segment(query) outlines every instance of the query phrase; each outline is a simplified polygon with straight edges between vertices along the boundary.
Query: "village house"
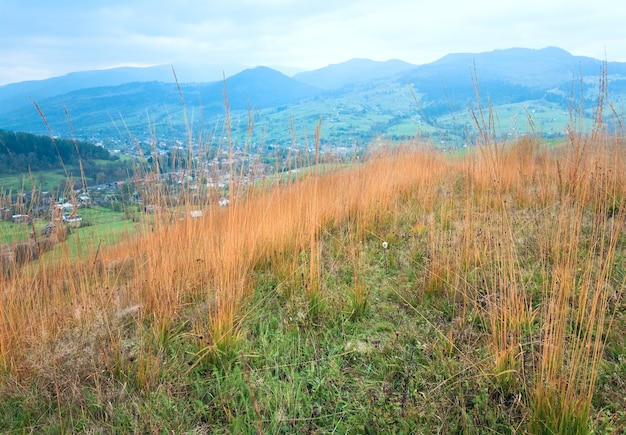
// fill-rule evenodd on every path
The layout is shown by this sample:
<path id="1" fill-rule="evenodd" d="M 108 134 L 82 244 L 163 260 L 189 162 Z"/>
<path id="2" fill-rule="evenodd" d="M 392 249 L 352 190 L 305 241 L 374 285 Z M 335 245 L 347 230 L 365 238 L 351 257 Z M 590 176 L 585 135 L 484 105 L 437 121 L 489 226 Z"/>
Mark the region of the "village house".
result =
<path id="1" fill-rule="evenodd" d="M 29 215 L 21 214 L 15 214 L 17 215 L 12 215 L 12 219 L 13 223 L 29 223 L 33 220 L 32 219 Z"/>

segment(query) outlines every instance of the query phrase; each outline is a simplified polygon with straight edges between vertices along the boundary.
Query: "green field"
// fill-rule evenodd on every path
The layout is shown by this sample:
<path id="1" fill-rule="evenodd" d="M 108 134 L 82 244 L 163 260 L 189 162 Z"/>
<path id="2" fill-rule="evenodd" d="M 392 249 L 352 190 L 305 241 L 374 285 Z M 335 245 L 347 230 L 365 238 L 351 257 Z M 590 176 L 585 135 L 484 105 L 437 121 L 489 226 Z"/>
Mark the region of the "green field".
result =
<path id="1" fill-rule="evenodd" d="M 79 208 L 78 214 L 83 217 L 82 226 L 78 227 L 70 227 L 66 241 L 56 245 L 54 249 L 46 253 L 42 258 L 49 259 L 55 259 L 61 256 L 75 259 L 93 254 L 99 247 L 113 244 L 128 236 L 137 232 L 142 225 L 132 221 L 122 212 L 118 212 L 102 207 Z M 18 223 L 6 221 L 0 223 L 0 244 L 7 244 L 26 241 L 30 239 L 33 228 L 30 224 Z M 37 233 L 37 237 L 41 237 L 41 231 L 50 221 L 46 219 L 34 219 L 33 224 Z M 66 226 L 67 224 L 57 223 Z"/>
<path id="2" fill-rule="evenodd" d="M 60 254 L 61 250 L 69 249 L 70 258 L 86 257 L 93 253 L 100 247 L 113 244 L 134 233 L 139 229 L 140 225 L 131 221 L 121 212 L 117 212 L 101 207 L 79 209 L 79 213 L 83 218 L 83 226 L 72 229 L 65 243 L 65 247 L 58 245 L 43 258 L 55 258 Z"/>
<path id="3" fill-rule="evenodd" d="M 55 170 L 45 171 L 37 171 L 30 173 L 18 174 L 0 175 L 0 192 L 12 191 L 13 192 L 33 190 L 33 187 L 46 191 L 54 191 L 65 184 L 66 177 L 62 170 Z M 75 176 L 78 172 L 77 168 L 68 167 L 68 171 Z"/>
<path id="4" fill-rule="evenodd" d="M 515 138 L 527 134 L 535 134 L 548 136 L 565 134 L 567 126 L 572 123 L 569 113 L 557 105 L 544 102 L 527 101 L 520 103 L 502 105 L 491 108 L 494 130 L 509 137 Z M 469 109 L 465 112 L 458 112 L 438 117 L 436 123 L 440 128 L 453 131 L 461 131 L 466 130 L 472 134 L 478 133 L 474 115 L 480 120 L 481 114 L 478 109 L 474 109 L 474 114 Z M 488 123 L 490 107 L 483 107 L 482 115 Z M 591 126 L 591 119 L 585 119 L 584 128 L 586 132 Z M 572 125 L 573 129 L 578 129 L 579 125 Z"/>

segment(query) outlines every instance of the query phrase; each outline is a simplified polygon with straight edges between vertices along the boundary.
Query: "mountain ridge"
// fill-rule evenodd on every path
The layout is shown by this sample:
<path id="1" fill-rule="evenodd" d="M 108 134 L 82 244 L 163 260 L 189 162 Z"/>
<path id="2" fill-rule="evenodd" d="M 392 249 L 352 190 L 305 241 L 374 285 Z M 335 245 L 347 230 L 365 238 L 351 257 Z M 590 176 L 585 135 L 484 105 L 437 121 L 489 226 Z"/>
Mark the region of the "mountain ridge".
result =
<path id="1" fill-rule="evenodd" d="M 322 89 L 332 89 L 339 88 L 347 84 L 375 79 L 395 75 L 412 69 L 417 66 L 400 60 L 394 59 L 382 62 L 359 58 L 355 58 L 339 64 L 332 64 L 320 69 L 299 73 L 292 78 Z M 354 74 L 356 70 L 359 74 Z"/>
<path id="2" fill-rule="evenodd" d="M 52 97 L 81 89 L 115 86 L 131 83 L 160 81 L 166 83 L 173 83 L 177 80 L 184 82 L 212 82 L 221 80 L 228 70 L 229 77 L 249 67 L 237 64 L 219 65 L 192 65 L 184 64 L 176 66 L 163 64 L 149 67 L 133 67 L 125 66 L 102 70 L 95 70 L 71 72 L 61 76 L 40 80 L 34 80 L 12 83 L 0 86 L 0 114 L 13 106 L 19 106 L 29 104 L 31 97 L 36 100 Z"/>
<path id="3" fill-rule="evenodd" d="M 584 100 L 593 101 L 598 92 L 599 79 L 608 67 L 614 98 L 626 100 L 626 63 L 610 62 L 572 55 L 556 46 L 542 49 L 515 48 L 481 53 L 451 53 L 429 64 L 414 65 L 398 60 L 380 62 L 367 59 L 354 59 L 290 77 L 269 67 L 248 68 L 214 82 L 202 83 L 184 81 L 185 74 L 177 74 L 184 103 L 198 129 L 214 124 L 225 114 L 224 90 L 227 92 L 229 110 L 245 119 L 250 108 L 269 123 L 267 140 L 284 141 L 292 115 L 299 131 L 312 131 L 311 125 L 324 118 L 328 140 L 340 141 L 357 137 L 364 142 L 382 134 L 404 137 L 427 125 L 431 128 L 441 128 L 443 116 L 455 112 L 462 116 L 476 102 L 477 90 L 495 106 L 517 104 L 549 106 L 547 120 L 560 118 L 560 111 L 568 110 L 574 97 L 572 89 L 584 87 Z M 126 129 L 144 138 L 156 126 L 165 135 L 184 135 L 185 130 L 178 87 L 172 81 L 127 82 L 120 85 L 79 89 L 45 98 L 32 94 L 44 113 L 55 134 L 69 135 L 65 109 L 70 113 L 75 133 L 82 138 L 118 135 Z M 20 105 L 7 105 L 0 86 L 0 128 L 42 134 L 47 131 L 29 98 L 25 98 Z M 565 129 L 549 121 L 555 133 Z M 123 119 L 124 128 L 114 124 Z M 573 86 L 574 80 L 580 80 L 580 86 Z"/>
<path id="4" fill-rule="evenodd" d="M 142 116 L 152 108 L 172 113 L 181 108 L 181 94 L 185 103 L 191 108 L 199 107 L 206 116 L 222 115 L 224 111 L 224 90 L 227 92 L 230 109 L 236 111 L 243 111 L 249 108 L 256 109 L 298 101 L 320 91 L 267 67 L 254 67 L 230 76 L 226 80 L 207 83 L 178 83 L 155 81 L 126 83 L 114 86 L 102 86 L 75 90 L 41 100 L 38 105 L 46 117 L 46 122 L 56 134 L 69 135 L 67 120 L 64 114 L 66 110 L 71 115 L 74 133 L 85 136 L 89 126 L 104 126 L 111 123 L 108 134 L 119 128 L 114 125 L 116 119 L 126 124 L 128 120 Z M 47 129 L 32 103 L 20 107 L 10 113 L 0 113 L 0 124 L 11 130 L 44 134 Z M 149 121 L 145 118 L 142 122 L 146 123 Z M 154 119 L 150 122 L 160 121 Z"/>

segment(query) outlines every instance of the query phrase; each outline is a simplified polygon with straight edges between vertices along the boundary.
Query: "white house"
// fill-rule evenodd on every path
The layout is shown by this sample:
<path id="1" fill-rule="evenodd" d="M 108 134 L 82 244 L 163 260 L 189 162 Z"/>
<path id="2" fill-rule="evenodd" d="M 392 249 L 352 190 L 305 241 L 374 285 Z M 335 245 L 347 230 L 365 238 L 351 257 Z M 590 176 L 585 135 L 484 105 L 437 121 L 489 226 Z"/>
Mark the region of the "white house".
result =
<path id="1" fill-rule="evenodd" d="M 29 215 L 19 214 L 15 214 L 17 215 L 12 215 L 12 221 L 15 223 L 29 223 L 33 220 L 32 219 Z"/>

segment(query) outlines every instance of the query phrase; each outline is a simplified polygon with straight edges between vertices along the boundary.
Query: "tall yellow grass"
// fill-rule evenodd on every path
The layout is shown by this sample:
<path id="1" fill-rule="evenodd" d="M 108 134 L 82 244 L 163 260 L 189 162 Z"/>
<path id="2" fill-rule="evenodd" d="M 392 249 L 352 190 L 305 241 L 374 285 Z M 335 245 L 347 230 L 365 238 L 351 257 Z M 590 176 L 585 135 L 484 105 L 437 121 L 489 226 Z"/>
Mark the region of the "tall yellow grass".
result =
<path id="1" fill-rule="evenodd" d="M 318 175 L 312 172 L 297 183 L 261 190 L 224 208 L 209 206 L 201 219 L 186 219 L 170 224 L 158 223 L 170 218 L 158 215 L 147 231 L 113 247 L 101 249 L 87 260 L 73 263 L 69 255 L 55 265 L 35 264 L 4 279 L 1 309 L 4 314 L 0 328 L 0 364 L 7 371 L 30 373 L 29 361 L 33 348 L 55 340 L 64 329 L 79 325 L 85 328 L 98 324 L 105 330 L 104 339 L 111 341 L 105 348 L 118 346 L 121 338 L 109 330 L 119 314 L 135 306 L 138 321 L 148 322 L 158 332 L 190 315 L 190 307 L 204 306 L 205 314 L 191 319 L 200 336 L 204 337 L 208 349 L 236 339 L 240 320 L 244 314 L 240 310 L 242 299 L 253 290 L 250 286 L 255 266 L 260 262 L 280 258 L 283 252 L 310 252 L 310 280 L 308 289 L 321 285 L 316 277 L 316 239 L 321 227 L 327 222 L 342 223 L 359 217 L 361 227 L 366 228 L 394 209 L 398 195 L 438 183 L 449 165 L 434 153 L 402 150 L 373 159 L 365 165 Z"/>
<path id="2" fill-rule="evenodd" d="M 612 272 L 618 253 L 618 240 L 624 223 L 625 157 L 623 139 L 598 133 L 574 136 L 561 148 L 545 149 L 534 138 L 523 138 L 513 144 L 485 143 L 464 157 L 448 158 L 426 146 L 410 145 L 379 150 L 366 163 L 322 173 L 312 172 L 293 183 L 254 188 L 245 195 L 231 193 L 231 205 L 223 209 L 207 203 L 201 219 L 174 219 L 157 215 L 146 231 L 112 247 L 93 250 L 88 259 L 74 263 L 68 254 L 52 265 L 41 261 L 3 278 L 0 302 L 0 371 L 17 381 L 47 376 L 51 367 L 73 365 L 82 376 L 93 377 L 97 366 L 115 367 L 127 339 L 128 322 L 148 329 L 155 338 L 165 340 L 174 325 L 187 324 L 198 339 L 198 358 L 228 352 L 242 335 L 246 315 L 244 302 L 254 291 L 254 274 L 259 264 L 268 264 L 287 275 L 309 270 L 298 291 L 310 298 L 324 299 L 325 291 L 320 269 L 323 252 L 319 235 L 326 224 L 355 226 L 357 238 L 376 233 L 388 219 L 411 219 L 412 234 L 428 238 L 423 287 L 414 291 L 439 293 L 460 303 L 462 323 L 470 312 L 479 313 L 487 332 L 491 358 L 485 369 L 503 390 L 524 394 L 534 414 L 534 431 L 587 428 L 593 392 L 610 318 L 610 301 L 621 296 L 624 284 L 614 282 Z M 144 382 L 149 383 L 154 369 L 144 354 Z M 306 266 L 299 263 L 298 257 L 308 258 Z M 355 269 L 355 292 L 360 289 Z M 352 245 L 356 265 L 359 255 Z"/>

